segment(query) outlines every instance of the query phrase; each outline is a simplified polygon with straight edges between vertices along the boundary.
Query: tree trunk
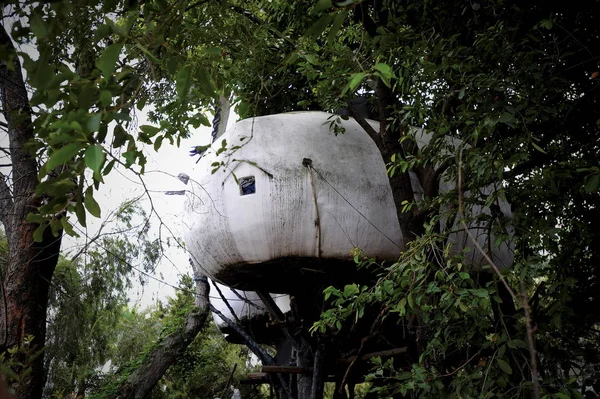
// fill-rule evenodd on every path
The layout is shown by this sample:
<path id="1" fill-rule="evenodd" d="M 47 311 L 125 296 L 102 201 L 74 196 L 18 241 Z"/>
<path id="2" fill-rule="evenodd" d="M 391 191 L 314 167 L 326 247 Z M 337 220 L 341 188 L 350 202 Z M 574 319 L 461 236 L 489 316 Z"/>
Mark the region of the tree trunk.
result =
<path id="1" fill-rule="evenodd" d="M 41 243 L 33 243 L 32 235 L 36 226 L 25 224 L 20 227 L 19 235 L 20 241 L 16 243 L 9 239 L 10 261 L 7 275 L 3 283 L 6 297 L 4 320 L 5 324 L 5 339 L 4 350 L 22 344 L 26 337 L 33 336 L 32 347 L 34 351 L 41 350 L 45 345 L 46 322 L 49 286 L 58 258 L 62 236 L 53 237 L 48 228 L 44 236 L 49 236 Z M 15 388 L 17 399 L 41 398 L 44 382 L 43 353 L 27 366 L 31 366 L 32 372 L 24 382 Z M 47 247 L 40 247 L 45 241 Z"/>
<path id="2" fill-rule="evenodd" d="M 118 389 L 116 393 L 108 397 L 114 399 L 145 399 L 150 397 L 152 390 L 167 370 L 184 352 L 206 325 L 209 312 L 209 304 L 208 300 L 209 286 L 206 279 L 196 279 L 196 303 L 198 307 L 189 314 L 180 329 L 166 337 L 148 356 L 146 360 L 140 365 Z"/>
<path id="3" fill-rule="evenodd" d="M 12 65 L 7 65 L 5 58 L 0 61 L 0 95 L 2 103 L 2 111 L 8 127 L 9 149 L 12 166 L 12 176 L 10 180 L 0 172 L 0 220 L 5 228 L 9 251 L 9 261 L 2 281 L 3 303 L 0 309 L 0 335 L 3 339 L 0 343 L 0 352 L 22 344 L 26 337 L 33 336 L 33 348 L 40 351 L 44 346 L 49 285 L 58 260 L 62 236 L 62 231 L 58 231 L 56 237 L 47 228 L 41 242 L 34 242 L 33 234 L 38 225 L 25 221 L 29 212 L 36 212 L 42 200 L 34 194 L 38 182 L 36 161 L 26 147 L 27 143 L 35 137 L 32 125 L 32 115 L 20 63 L 11 40 L 4 28 L 0 26 L 0 46 L 6 50 L 6 60 L 12 55 Z M 43 353 L 23 367 L 32 367 L 32 372 L 21 385 L 14 387 L 17 399 L 33 399 L 41 397 L 44 383 Z"/>

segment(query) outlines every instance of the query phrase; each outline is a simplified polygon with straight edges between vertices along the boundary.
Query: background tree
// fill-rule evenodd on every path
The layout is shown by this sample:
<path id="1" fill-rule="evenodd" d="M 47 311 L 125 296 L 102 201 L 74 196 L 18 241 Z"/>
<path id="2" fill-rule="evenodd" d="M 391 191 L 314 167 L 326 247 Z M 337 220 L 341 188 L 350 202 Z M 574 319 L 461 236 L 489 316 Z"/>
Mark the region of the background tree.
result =
<path id="1" fill-rule="evenodd" d="M 33 336 L 32 345 L 39 349 L 44 347 L 49 289 L 58 258 L 63 231 L 76 236 L 74 217 L 81 226 L 86 226 L 86 212 L 100 218 L 101 211 L 93 195 L 115 164 L 130 168 L 135 164 L 138 172 L 143 171 L 146 159 L 133 132 L 131 111 L 138 99 L 135 95 L 143 84 L 132 68 L 147 56 L 152 56 L 144 46 L 144 31 L 138 36 L 130 36 L 131 25 L 139 18 L 137 7 L 129 2 L 55 2 L 50 4 L 22 1 L 4 3 L 0 42 L 1 51 L 0 88 L 4 121 L 1 126 L 7 133 L 8 143 L 3 144 L 3 152 L 10 160 L 5 166 L 11 171 L 0 179 L 0 219 L 6 231 L 9 253 L 7 270 L 3 277 L 3 304 L 0 308 L 2 337 L 0 351 L 19 346 L 28 336 Z M 17 398 L 40 398 L 44 379 L 43 354 L 32 363 L 32 371 L 26 382 L 18 387 Z M 161 129 L 151 126 L 141 127 L 141 134 L 154 135 Z M 187 131 L 168 130 L 164 136 L 172 140 Z M 163 16 L 167 19 L 182 10 L 175 9 Z M 26 70 L 27 82 L 23 77 Z"/>
<path id="2" fill-rule="evenodd" d="M 129 301 L 128 291 L 132 286 L 132 277 L 137 270 L 150 271 L 156 266 L 157 259 L 148 248 L 158 246 L 148 239 L 147 232 L 149 228 L 148 220 L 140 207 L 131 201 L 122 205 L 106 223 L 110 230 L 69 259 L 61 257 L 56 269 L 50 292 L 48 326 L 45 353 L 45 369 L 47 373 L 46 391 L 55 394 L 61 393 L 65 395 L 75 392 L 79 396 L 84 397 L 86 393 L 98 387 L 109 361 L 113 363 L 119 335 L 127 325 L 123 319 Z M 132 352 L 141 348 L 131 347 Z M 139 283 L 145 284 L 141 277 Z M 141 219 L 141 227 L 137 222 Z"/>
<path id="3" fill-rule="evenodd" d="M 164 375 L 158 375 L 158 382 L 143 396 L 132 381 L 132 376 L 148 362 L 148 357 L 152 357 L 187 324 L 191 314 L 196 312 L 194 284 L 191 278 L 185 277 L 176 296 L 150 310 L 143 312 L 128 309 L 124 311 L 122 321 L 118 327 L 118 337 L 114 344 L 111 368 L 114 372 L 106 377 L 101 388 L 92 391 L 91 397 L 147 397 L 158 398 L 218 397 L 224 393 L 231 395 L 228 384 L 241 388 L 243 397 L 263 397 L 261 391 L 249 386 L 240 386 L 239 382 L 251 368 L 248 353 L 239 346 L 227 343 L 220 332 L 210 320 L 201 333 L 191 336 L 191 342 L 177 347 L 176 359 Z M 127 391 L 132 384 L 131 392 Z"/>

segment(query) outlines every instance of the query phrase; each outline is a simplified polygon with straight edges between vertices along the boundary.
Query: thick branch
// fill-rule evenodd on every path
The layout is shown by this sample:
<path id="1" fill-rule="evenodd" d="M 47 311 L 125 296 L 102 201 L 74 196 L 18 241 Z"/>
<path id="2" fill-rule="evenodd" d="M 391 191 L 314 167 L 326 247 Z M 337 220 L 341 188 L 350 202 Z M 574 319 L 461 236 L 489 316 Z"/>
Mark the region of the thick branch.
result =
<path id="1" fill-rule="evenodd" d="M 377 36 L 377 26 L 373 20 L 370 16 L 367 10 L 367 5 L 361 2 L 354 7 L 354 18 L 355 22 L 361 22 L 365 30 L 371 38 Z"/>
<path id="2" fill-rule="evenodd" d="M 209 303 L 209 307 L 211 311 L 220 318 L 231 328 L 242 337 L 245 343 L 254 354 L 260 359 L 263 364 L 270 365 L 275 365 L 275 360 L 239 326 L 224 315 L 217 309 L 213 305 Z"/>
<path id="3" fill-rule="evenodd" d="M 150 397 L 151 391 L 167 370 L 184 352 L 206 325 L 209 304 L 208 299 L 209 287 L 206 279 L 196 279 L 196 287 L 197 301 L 200 305 L 189 314 L 180 329 L 166 337 L 162 341 L 148 356 L 146 360 L 134 371 L 123 385 L 109 398 L 120 399 L 144 399 Z"/>
<path id="4" fill-rule="evenodd" d="M 275 365 L 275 360 L 239 326 L 225 316 L 210 303 L 208 305 L 211 311 L 224 321 L 226 324 L 240 335 L 248 347 L 261 361 L 265 365 Z M 290 388 L 286 380 L 279 374 L 277 376 L 279 384 L 284 390 L 288 398 L 292 398 L 293 397 L 291 393 Z"/>
<path id="5" fill-rule="evenodd" d="M 550 157 L 546 156 L 541 156 L 539 157 L 533 158 L 520 164 L 519 164 L 512 169 L 504 172 L 502 177 L 505 179 L 509 179 L 514 178 L 520 175 L 528 172 L 532 170 L 543 166 L 550 161 Z"/>
<path id="6" fill-rule="evenodd" d="M 366 120 L 366 119 L 361 116 L 356 111 L 351 104 L 348 109 L 349 109 L 350 114 L 356 121 L 366 132 L 371 138 L 377 146 L 380 151 L 381 151 L 383 147 L 383 143 L 382 139 L 380 135 Z"/>
<path id="7" fill-rule="evenodd" d="M 31 110 L 29 106 L 27 92 L 22 73 L 22 67 L 11 39 L 4 27 L 0 25 L 0 47 L 3 47 L 12 59 L 12 65 L 9 67 L 4 60 L 0 60 L 0 93 L 3 115 L 7 123 L 11 157 L 13 167 L 14 197 L 27 197 L 34 192 L 37 181 L 35 160 L 25 149 L 25 144 L 35 136 L 31 122 Z"/>

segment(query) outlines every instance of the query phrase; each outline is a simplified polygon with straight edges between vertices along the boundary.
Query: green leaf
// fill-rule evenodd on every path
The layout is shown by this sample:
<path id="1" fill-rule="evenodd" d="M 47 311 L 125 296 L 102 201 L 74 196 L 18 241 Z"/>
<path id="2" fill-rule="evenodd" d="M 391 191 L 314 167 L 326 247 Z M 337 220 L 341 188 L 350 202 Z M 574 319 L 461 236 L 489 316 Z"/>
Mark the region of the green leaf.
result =
<path id="1" fill-rule="evenodd" d="M 305 34 L 306 37 L 313 40 L 319 37 L 332 21 L 333 19 L 333 14 L 325 14 L 311 26 Z"/>
<path id="2" fill-rule="evenodd" d="M 344 95 L 349 90 L 352 94 L 360 84 L 366 75 L 366 73 L 364 72 L 360 72 L 358 73 L 354 73 L 351 77 L 348 83 L 344 89 L 343 88 L 342 95 Z"/>
<path id="3" fill-rule="evenodd" d="M 153 126 L 149 125 L 144 125 L 140 126 L 140 128 L 147 136 L 152 137 L 162 130 L 158 127 Z"/>
<path id="4" fill-rule="evenodd" d="M 75 237 L 79 237 L 79 235 L 74 231 L 73 227 L 66 217 L 63 217 L 60 219 L 63 230 L 69 235 Z"/>
<path id="5" fill-rule="evenodd" d="M 118 58 L 120 54 L 123 44 L 121 43 L 116 43 L 111 45 L 104 49 L 102 53 L 96 62 L 96 66 L 100 69 L 103 74 L 105 78 L 109 79 L 108 78 L 116 69 Z"/>
<path id="6" fill-rule="evenodd" d="M 158 151 L 162 145 L 163 139 L 164 141 L 164 136 L 159 136 L 155 141 L 153 146 L 155 151 Z"/>
<path id="7" fill-rule="evenodd" d="M 166 65 L 167 72 L 172 75 L 174 75 L 176 73 L 179 62 L 178 58 L 176 56 L 172 56 L 174 57 L 171 57 L 167 60 Z"/>
<path id="8" fill-rule="evenodd" d="M 46 223 L 41 223 L 36 229 L 33 234 L 33 238 L 35 242 L 42 242 L 43 240 L 43 236 L 45 231 L 48 226 L 48 224 Z"/>
<path id="9" fill-rule="evenodd" d="M 395 76 L 392 69 L 388 64 L 382 63 L 377 63 L 373 68 L 377 71 L 381 73 L 382 76 L 389 80 L 390 79 L 394 78 Z"/>
<path id="10" fill-rule="evenodd" d="M 93 39 L 95 43 L 99 42 L 102 39 L 110 35 L 111 33 L 111 27 L 105 24 L 100 24 L 97 28 L 94 34 L 94 35 Z"/>
<path id="11" fill-rule="evenodd" d="M 69 161 L 73 159 L 74 157 L 84 145 L 81 143 L 71 143 L 62 147 L 51 154 L 50 157 L 45 166 L 49 170 L 50 170 Z"/>
<path id="12" fill-rule="evenodd" d="M 190 122 L 193 127 L 197 128 L 201 125 L 209 127 L 213 126 L 212 125 L 208 118 L 202 113 L 197 113 Z"/>
<path id="13" fill-rule="evenodd" d="M 134 45 L 139 49 L 147 56 L 149 60 L 157 64 L 161 62 L 147 49 L 138 42 Z"/>
<path id="14" fill-rule="evenodd" d="M 206 92 L 206 94 L 212 97 L 216 97 L 216 87 L 212 78 L 208 71 L 204 68 L 200 68 L 198 72 L 198 79 L 201 85 Z"/>
<path id="15" fill-rule="evenodd" d="M 332 8 L 332 0 L 319 0 L 315 6 L 314 10 L 315 12 L 319 12 Z"/>
<path id="16" fill-rule="evenodd" d="M 86 164 L 89 168 L 93 170 L 95 174 L 100 175 L 101 168 L 105 160 L 104 150 L 103 150 L 102 146 L 98 145 L 94 145 L 89 147 L 88 147 L 85 153 L 84 158 Z"/>
<path id="17" fill-rule="evenodd" d="M 106 90 L 103 90 L 100 92 L 99 99 L 102 106 L 107 107 L 111 105 L 112 101 L 112 94 L 110 91 Z"/>
<path id="18" fill-rule="evenodd" d="M 137 152 L 133 150 L 132 151 L 128 151 L 121 154 L 125 158 L 126 162 L 126 167 L 128 167 L 134 164 L 137 156 Z"/>
<path id="19" fill-rule="evenodd" d="M 344 12 L 339 12 L 335 15 L 332 26 L 329 31 L 328 35 L 327 36 L 327 40 L 328 42 L 332 42 L 336 40 L 337 34 L 341 28 L 348 14 L 348 11 L 342 11 Z"/>
<path id="20" fill-rule="evenodd" d="M 523 340 L 517 339 L 512 339 L 514 340 L 509 340 L 507 343 L 508 347 L 513 349 L 520 348 L 525 348 L 526 346 L 526 345 Z"/>
<path id="21" fill-rule="evenodd" d="M 545 154 L 547 153 L 538 145 L 536 143 L 532 141 L 531 143 L 534 148 L 538 151 Z"/>
<path id="22" fill-rule="evenodd" d="M 99 131 L 100 127 L 101 119 L 101 114 L 97 113 L 90 116 L 87 121 L 86 126 L 89 132 L 94 132 Z"/>
<path id="23" fill-rule="evenodd" d="M 600 188 L 600 174 L 594 174 L 587 177 L 585 183 L 585 191 L 588 193 L 592 193 L 596 191 Z"/>
<path id="24" fill-rule="evenodd" d="M 359 293 L 359 289 L 356 284 L 349 284 L 344 287 L 343 297 L 348 298 L 354 295 Z"/>
<path id="25" fill-rule="evenodd" d="M 516 121 L 514 115 L 513 115 L 510 113 L 504 113 L 499 117 L 498 121 L 499 123 L 503 123 L 511 127 L 515 127 L 515 123 Z"/>
<path id="26" fill-rule="evenodd" d="M 44 222 L 45 220 L 46 222 L 46 218 L 38 213 L 29 213 L 26 217 L 26 221 L 29 222 L 33 223 L 37 223 L 39 224 Z"/>
<path id="27" fill-rule="evenodd" d="M 83 205 L 81 202 L 77 202 L 75 206 L 75 212 L 79 223 L 82 227 L 86 227 L 86 213 Z"/>
<path id="28" fill-rule="evenodd" d="M 176 91 L 179 98 L 181 99 L 185 98 L 191 86 L 191 67 L 188 65 L 178 71 L 176 77 Z"/>
<path id="29" fill-rule="evenodd" d="M 305 54 L 304 57 L 309 63 L 313 65 L 319 65 L 317 57 L 313 54 Z"/>
<path id="30" fill-rule="evenodd" d="M 107 26 L 109 26 L 112 31 L 117 34 L 121 36 L 126 36 L 127 32 L 120 24 L 116 23 L 107 16 L 105 16 L 105 20 L 104 21 Z"/>
<path id="31" fill-rule="evenodd" d="M 409 305 L 413 310 L 414 308 L 414 299 L 412 293 L 410 293 L 409 295 L 408 293 L 407 301 Z"/>
<path id="32" fill-rule="evenodd" d="M 383 288 L 384 292 L 388 295 L 392 295 L 393 293 L 393 287 L 394 289 L 393 282 L 390 280 L 385 280 L 383 283 Z"/>
<path id="33" fill-rule="evenodd" d="M 549 19 L 544 19 L 538 24 L 541 26 L 549 30 L 550 29 L 553 27 L 553 21 Z"/>
<path id="34" fill-rule="evenodd" d="M 498 364 L 503 371 L 508 374 L 512 374 L 512 369 L 509 364 L 505 361 L 501 359 L 498 358 L 497 361 Z"/>
<path id="35" fill-rule="evenodd" d="M 48 34 L 48 30 L 45 22 L 40 15 L 36 12 L 30 16 L 30 29 L 38 39 L 44 39 Z"/>
<path id="36" fill-rule="evenodd" d="M 126 141 L 128 137 L 128 135 L 124 128 L 121 125 L 117 124 L 114 129 L 113 132 L 113 141 L 112 145 L 114 149 L 120 147 L 125 144 Z"/>
<path id="37" fill-rule="evenodd" d="M 114 166 L 114 165 L 116 162 L 116 160 L 112 159 L 114 160 L 110 161 L 104 169 L 102 173 L 105 176 L 109 174 Z"/>
<path id="38" fill-rule="evenodd" d="M 142 111 L 146 104 L 148 98 L 145 96 L 141 97 L 139 97 L 137 102 L 136 107 L 139 111 Z"/>
<path id="39" fill-rule="evenodd" d="M 100 218 L 101 214 L 101 210 L 98 203 L 96 201 L 93 196 L 93 189 L 94 188 L 90 187 L 86 190 L 84 197 L 84 203 L 85 207 L 89 212 L 92 215 L 98 218 Z"/>

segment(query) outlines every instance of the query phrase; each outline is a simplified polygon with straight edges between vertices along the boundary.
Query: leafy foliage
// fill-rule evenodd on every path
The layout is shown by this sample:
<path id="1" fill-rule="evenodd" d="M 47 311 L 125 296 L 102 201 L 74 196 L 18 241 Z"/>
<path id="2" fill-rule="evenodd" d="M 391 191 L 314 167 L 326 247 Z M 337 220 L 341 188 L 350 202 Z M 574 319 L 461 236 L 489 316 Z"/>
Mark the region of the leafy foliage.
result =
<path id="1" fill-rule="evenodd" d="M 157 259 L 149 249 L 157 244 L 149 241 L 146 235 L 147 229 L 137 230 L 138 226 L 132 225 L 132 221 L 138 218 L 144 219 L 144 213 L 132 203 L 125 203 L 120 208 L 114 225 L 110 234 L 97 237 L 94 244 L 85 249 L 85 258 L 72 260 L 61 257 L 54 274 L 49 303 L 49 320 L 46 341 L 45 367 L 48 371 L 48 381 L 47 391 L 55 395 L 76 392 L 83 393 L 98 386 L 103 377 L 103 368 L 116 354 L 115 345 L 122 331 L 118 327 L 125 328 L 122 318 L 124 310 L 128 304 L 127 290 L 132 287 L 131 279 L 134 272 L 133 265 L 140 264 L 147 270 L 152 268 Z"/>
<path id="2" fill-rule="evenodd" d="M 239 380 L 247 373 L 248 352 L 237 346 L 226 343 L 215 325 L 211 323 L 210 328 L 205 329 L 188 347 L 184 353 L 162 378 L 152 392 L 152 398 L 216 397 L 228 390 L 227 382 L 238 387 Z M 177 293 L 176 297 L 168 300 L 166 304 L 159 302 L 155 308 L 140 312 L 133 309 L 124 309 L 118 331 L 111 367 L 113 374 L 107 375 L 101 388 L 92 393 L 92 397 L 105 397 L 111 394 L 133 370 L 137 368 L 163 339 L 181 327 L 189 313 L 195 309 L 192 287 L 193 281 L 188 277 L 184 277 L 181 284 L 185 288 Z M 235 364 L 237 364 L 233 378 L 229 379 Z M 253 390 L 246 388 L 241 391 L 244 395 Z M 258 397 L 262 397 L 260 392 L 254 392 Z"/>

